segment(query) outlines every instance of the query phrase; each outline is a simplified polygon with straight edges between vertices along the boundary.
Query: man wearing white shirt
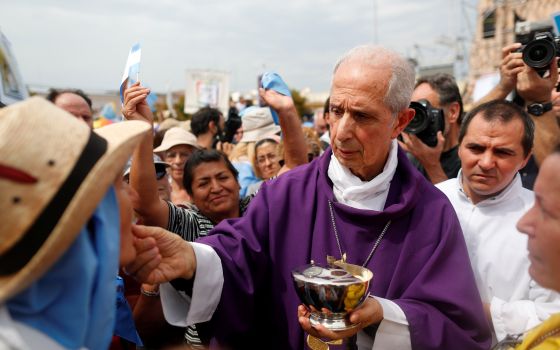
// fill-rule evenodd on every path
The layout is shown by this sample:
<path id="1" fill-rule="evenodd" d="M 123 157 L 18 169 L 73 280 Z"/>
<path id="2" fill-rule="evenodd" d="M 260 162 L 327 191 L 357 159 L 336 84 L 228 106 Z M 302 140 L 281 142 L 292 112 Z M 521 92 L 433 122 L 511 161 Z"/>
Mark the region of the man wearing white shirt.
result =
<path id="1" fill-rule="evenodd" d="M 534 200 L 533 192 L 523 188 L 518 170 L 525 166 L 531 154 L 534 135 L 534 122 L 525 112 L 513 104 L 502 100 L 496 100 L 476 107 L 465 118 L 459 136 L 459 155 L 462 167 L 457 178 L 446 181 L 437 185 L 448 197 L 456 210 L 465 238 L 476 280 L 487 317 L 494 331 L 494 342 L 501 340 L 508 334 L 522 333 L 540 323 L 553 313 L 560 311 L 559 295 L 538 285 L 528 275 L 527 235 L 520 235 L 515 226 L 522 215 L 532 207 Z"/>
<path id="2" fill-rule="evenodd" d="M 134 228 L 138 237 L 153 237 L 153 244 L 138 246 L 139 258 L 126 269 L 142 281 L 157 283 L 173 280 L 173 285 L 162 284 L 161 292 L 165 317 L 171 324 L 184 325 L 209 321 L 210 347 L 286 349 L 304 349 L 313 337 L 325 340 L 346 338 L 360 349 L 487 349 L 490 344 L 490 335 L 458 221 L 450 204 L 410 163 L 396 142 L 396 138 L 415 114 L 409 105 L 414 85 L 414 72 L 407 61 L 394 52 L 380 47 L 362 46 L 352 50 L 341 59 L 335 68 L 331 91 L 329 120 L 332 149 L 310 164 L 299 167 L 265 184 L 252 202 L 243 218 L 223 221 L 208 236 L 194 243 L 187 243 L 161 229 L 142 227 Z M 365 266 L 373 271 L 375 278 L 369 289 L 370 296 L 349 318 L 358 327 L 334 333 L 322 326 L 310 326 L 308 310 L 299 301 L 291 277 L 291 270 L 312 261 L 325 264 L 327 255 L 346 258 L 349 263 Z"/>

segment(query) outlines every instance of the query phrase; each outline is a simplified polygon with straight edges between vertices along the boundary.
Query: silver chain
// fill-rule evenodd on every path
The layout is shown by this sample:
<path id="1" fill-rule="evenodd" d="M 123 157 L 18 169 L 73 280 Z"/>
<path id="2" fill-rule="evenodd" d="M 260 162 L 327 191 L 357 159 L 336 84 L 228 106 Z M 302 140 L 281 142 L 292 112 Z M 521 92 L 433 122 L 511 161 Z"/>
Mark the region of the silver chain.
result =
<path id="1" fill-rule="evenodd" d="M 391 223 L 391 219 L 386 224 L 378 238 L 375 242 L 372 249 L 367 258 L 363 264 L 362 267 L 366 266 L 380 243 L 384 235 L 388 229 Z M 331 201 L 328 201 L 332 224 L 334 231 L 341 258 L 344 259 L 344 255 L 342 251 L 337 228 L 335 221 L 334 214 Z"/>

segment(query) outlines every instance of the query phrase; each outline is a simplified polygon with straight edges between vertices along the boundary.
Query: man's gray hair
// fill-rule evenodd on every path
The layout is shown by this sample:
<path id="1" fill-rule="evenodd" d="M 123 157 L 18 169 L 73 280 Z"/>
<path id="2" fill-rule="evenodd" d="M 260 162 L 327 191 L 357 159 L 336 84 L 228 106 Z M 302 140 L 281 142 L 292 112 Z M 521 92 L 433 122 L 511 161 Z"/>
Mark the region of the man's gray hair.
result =
<path id="1" fill-rule="evenodd" d="M 335 66 L 333 74 L 337 71 L 340 65 L 345 62 L 351 60 L 359 60 L 371 66 L 377 66 L 390 65 L 392 69 L 391 77 L 388 83 L 388 88 L 383 101 L 387 105 L 394 115 L 399 112 L 409 107 L 415 83 L 415 73 L 411 64 L 399 54 L 389 49 L 380 46 L 370 45 L 364 45 L 353 48 L 341 57 Z"/>

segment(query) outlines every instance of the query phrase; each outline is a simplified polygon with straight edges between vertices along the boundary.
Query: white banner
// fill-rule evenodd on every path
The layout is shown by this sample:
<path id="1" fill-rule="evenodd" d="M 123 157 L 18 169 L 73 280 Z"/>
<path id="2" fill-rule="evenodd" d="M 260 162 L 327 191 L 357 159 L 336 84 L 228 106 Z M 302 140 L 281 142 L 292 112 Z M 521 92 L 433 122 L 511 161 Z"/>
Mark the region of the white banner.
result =
<path id="1" fill-rule="evenodd" d="M 225 118 L 227 118 L 229 106 L 230 75 L 228 72 L 208 70 L 187 70 L 187 85 L 185 93 L 185 103 L 184 112 L 191 114 L 203 107 L 207 106 L 220 109 Z"/>

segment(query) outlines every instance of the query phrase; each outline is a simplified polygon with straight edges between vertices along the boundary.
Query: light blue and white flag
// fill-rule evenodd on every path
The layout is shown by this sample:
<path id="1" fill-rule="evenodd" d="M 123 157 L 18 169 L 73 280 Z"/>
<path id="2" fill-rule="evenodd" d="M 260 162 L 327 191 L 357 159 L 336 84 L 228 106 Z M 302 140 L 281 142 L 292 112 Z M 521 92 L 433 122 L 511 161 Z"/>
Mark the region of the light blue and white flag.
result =
<path id="1" fill-rule="evenodd" d="M 120 92 L 121 102 L 124 102 L 124 90 L 131 85 L 135 83 L 139 80 L 140 65 L 141 53 L 141 48 L 139 42 L 138 44 L 133 45 L 129 53 L 125 68 L 123 74 L 120 87 Z"/>
<path id="2" fill-rule="evenodd" d="M 265 89 L 271 89 L 275 91 L 280 94 L 287 96 L 291 96 L 291 93 L 287 85 L 280 76 L 280 75 L 274 72 L 265 72 L 261 78 L 261 86 Z M 271 115 L 272 113 L 273 120 L 276 125 L 279 125 L 279 117 L 276 111 L 270 107 Z"/>
<path id="3" fill-rule="evenodd" d="M 551 17 L 553 21 L 554 27 L 556 31 L 556 35 L 560 35 L 560 11 L 559 11 L 552 14 Z"/>

